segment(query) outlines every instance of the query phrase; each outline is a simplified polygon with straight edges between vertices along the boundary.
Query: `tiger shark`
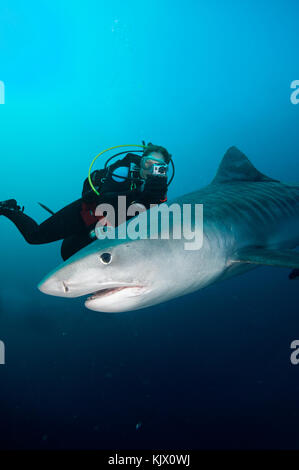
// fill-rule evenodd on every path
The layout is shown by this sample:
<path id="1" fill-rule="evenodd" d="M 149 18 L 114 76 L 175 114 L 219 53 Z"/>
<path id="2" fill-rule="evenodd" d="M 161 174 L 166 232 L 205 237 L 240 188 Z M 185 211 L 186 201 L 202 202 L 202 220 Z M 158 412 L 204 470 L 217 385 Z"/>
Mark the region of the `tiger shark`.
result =
<path id="1" fill-rule="evenodd" d="M 105 312 L 120 312 L 140 309 L 158 304 L 193 292 L 263 265 L 290 268 L 296 271 L 299 267 L 299 252 L 293 250 L 299 245 L 299 185 L 285 184 L 260 173 L 244 154 L 235 147 L 231 147 L 224 156 L 214 180 L 204 188 L 173 200 L 181 206 L 185 204 L 203 204 L 203 236 L 201 249 L 195 250 L 186 250 L 184 239 L 133 239 L 97 240 L 73 256 L 48 275 L 38 286 L 41 292 L 51 295 L 69 298 L 90 295 L 84 303 L 88 309 Z"/>

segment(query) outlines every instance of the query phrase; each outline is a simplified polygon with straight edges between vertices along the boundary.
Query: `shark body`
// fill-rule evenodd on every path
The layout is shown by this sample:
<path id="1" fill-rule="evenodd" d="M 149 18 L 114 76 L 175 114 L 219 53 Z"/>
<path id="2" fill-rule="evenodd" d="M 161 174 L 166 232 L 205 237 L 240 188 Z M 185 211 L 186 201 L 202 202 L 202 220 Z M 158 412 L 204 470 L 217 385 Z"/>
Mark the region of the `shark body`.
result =
<path id="1" fill-rule="evenodd" d="M 48 275 L 39 285 L 39 289 L 46 294 L 71 298 L 92 294 L 85 302 L 86 307 L 94 311 L 116 312 L 140 309 L 160 303 L 190 293 L 219 281 L 235 276 L 261 265 L 284 267 L 299 269 L 299 252 L 293 251 L 299 244 L 299 185 L 287 185 L 261 174 L 237 148 L 231 147 L 225 155 L 216 176 L 210 185 L 200 190 L 176 199 L 171 203 L 184 204 L 203 204 L 203 243 L 201 249 L 194 251 L 187 251 L 184 247 L 184 239 L 98 240 L 79 252 Z M 103 263 L 101 259 L 109 254 L 109 263 Z"/>

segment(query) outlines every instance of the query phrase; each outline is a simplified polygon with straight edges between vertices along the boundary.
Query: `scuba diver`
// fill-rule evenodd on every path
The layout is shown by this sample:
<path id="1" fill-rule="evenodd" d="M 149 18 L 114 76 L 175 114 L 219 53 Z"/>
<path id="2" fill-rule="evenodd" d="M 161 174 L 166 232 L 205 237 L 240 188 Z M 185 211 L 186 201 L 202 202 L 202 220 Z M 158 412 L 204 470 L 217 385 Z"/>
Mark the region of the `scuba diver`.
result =
<path id="1" fill-rule="evenodd" d="M 167 200 L 167 189 L 174 176 L 174 168 L 171 156 L 165 148 L 150 143 L 146 146 L 143 141 L 143 150 L 134 150 L 129 153 L 121 152 L 109 158 L 103 169 L 93 171 L 85 181 L 83 186 L 82 197 L 63 208 L 56 213 L 39 203 L 45 209 L 53 215 L 40 225 L 24 213 L 24 209 L 19 206 L 16 200 L 12 199 L 0 203 L 0 214 L 12 221 L 29 244 L 45 244 L 62 240 L 61 255 L 64 261 L 84 247 L 95 241 L 95 226 L 99 221 L 103 226 L 111 225 L 104 215 L 96 216 L 95 212 L 98 205 L 104 203 L 110 204 L 114 207 L 116 214 L 115 220 L 118 220 L 117 211 L 118 196 L 126 196 L 127 207 L 134 203 L 141 204 L 147 209 L 153 204 L 159 204 Z M 168 164 L 172 163 L 173 173 L 171 179 L 167 181 Z M 110 160 L 122 154 L 126 154 L 126 156 L 109 165 Z M 143 155 L 138 155 L 141 151 Z"/>

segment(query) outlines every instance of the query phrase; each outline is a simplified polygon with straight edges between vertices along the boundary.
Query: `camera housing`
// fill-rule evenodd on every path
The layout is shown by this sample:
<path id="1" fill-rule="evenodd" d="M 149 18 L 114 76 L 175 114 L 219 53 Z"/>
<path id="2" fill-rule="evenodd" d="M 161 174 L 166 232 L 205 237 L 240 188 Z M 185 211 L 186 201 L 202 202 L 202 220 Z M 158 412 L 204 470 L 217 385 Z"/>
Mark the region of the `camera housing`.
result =
<path id="1" fill-rule="evenodd" d="M 159 164 L 154 164 L 152 167 L 152 174 L 156 176 L 165 177 L 167 177 L 168 166 L 167 165 Z"/>

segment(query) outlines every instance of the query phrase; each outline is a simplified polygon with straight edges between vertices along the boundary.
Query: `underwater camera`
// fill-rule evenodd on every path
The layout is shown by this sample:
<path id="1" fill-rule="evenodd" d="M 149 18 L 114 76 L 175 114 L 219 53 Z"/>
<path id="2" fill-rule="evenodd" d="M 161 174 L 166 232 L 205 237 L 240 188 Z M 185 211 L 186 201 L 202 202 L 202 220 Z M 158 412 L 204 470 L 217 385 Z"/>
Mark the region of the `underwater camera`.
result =
<path id="1" fill-rule="evenodd" d="M 156 176 L 160 176 L 165 177 L 167 176 L 168 169 L 168 165 L 160 164 L 153 164 L 152 167 L 152 174 Z"/>

